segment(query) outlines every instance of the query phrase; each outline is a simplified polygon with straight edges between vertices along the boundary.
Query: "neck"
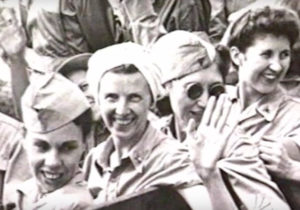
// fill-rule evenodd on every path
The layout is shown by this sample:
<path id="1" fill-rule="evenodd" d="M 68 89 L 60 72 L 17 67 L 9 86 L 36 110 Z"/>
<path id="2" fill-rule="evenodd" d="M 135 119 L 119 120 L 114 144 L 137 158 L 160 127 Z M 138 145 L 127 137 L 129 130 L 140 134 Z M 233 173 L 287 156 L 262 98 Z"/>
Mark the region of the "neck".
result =
<path id="1" fill-rule="evenodd" d="M 119 157 L 121 157 L 130 152 L 131 149 L 139 142 L 146 131 L 147 127 L 148 127 L 148 123 L 147 122 L 144 128 L 140 130 L 143 131 L 135 135 L 131 138 L 121 138 L 114 136 L 113 135 L 113 140 L 116 150 L 116 151 L 119 155 Z"/>
<path id="2" fill-rule="evenodd" d="M 252 104 L 256 102 L 262 97 L 265 95 L 263 94 L 258 92 L 244 83 L 240 83 L 239 85 L 238 92 L 241 103 L 242 110 L 244 110 Z"/>

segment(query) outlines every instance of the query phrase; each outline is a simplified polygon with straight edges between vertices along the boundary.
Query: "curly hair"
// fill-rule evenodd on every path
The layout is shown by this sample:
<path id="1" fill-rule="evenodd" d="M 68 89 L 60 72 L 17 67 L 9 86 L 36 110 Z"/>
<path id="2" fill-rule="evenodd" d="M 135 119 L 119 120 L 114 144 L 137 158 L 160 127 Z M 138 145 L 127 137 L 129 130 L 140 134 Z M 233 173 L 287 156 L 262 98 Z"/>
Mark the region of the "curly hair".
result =
<path id="1" fill-rule="evenodd" d="M 290 42 L 291 47 L 296 43 L 299 37 L 299 19 L 297 14 L 291 10 L 283 7 L 273 7 L 265 6 L 265 7 L 253 9 L 247 11 L 239 18 L 234 22 L 232 26 L 230 38 L 228 44 L 230 46 L 234 46 L 238 47 L 240 51 L 245 52 L 246 49 L 253 44 L 254 41 L 257 36 L 267 34 L 271 34 L 277 36 L 283 36 L 287 38 Z"/>

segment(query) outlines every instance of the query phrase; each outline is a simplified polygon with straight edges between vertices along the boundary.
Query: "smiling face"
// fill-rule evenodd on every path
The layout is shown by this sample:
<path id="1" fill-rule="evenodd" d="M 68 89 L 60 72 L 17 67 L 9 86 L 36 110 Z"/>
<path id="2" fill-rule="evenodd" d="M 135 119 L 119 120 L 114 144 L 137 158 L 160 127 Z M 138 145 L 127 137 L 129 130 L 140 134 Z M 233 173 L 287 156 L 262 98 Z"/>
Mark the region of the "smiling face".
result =
<path id="1" fill-rule="evenodd" d="M 86 71 L 84 70 L 72 70 L 74 71 L 70 71 L 64 75 L 74 83 L 78 85 L 78 86 L 82 91 L 88 100 L 91 106 L 92 112 L 92 116 L 94 121 L 95 121 L 99 120 L 99 111 L 96 105 L 95 104 L 95 100 L 91 93 L 90 92 L 88 84 L 86 78 Z"/>
<path id="2" fill-rule="evenodd" d="M 218 70 L 216 65 L 211 65 L 208 69 L 203 69 L 199 71 L 186 76 L 178 80 L 173 81 L 169 89 L 170 100 L 173 112 L 176 120 L 181 130 L 187 126 L 189 119 L 194 119 L 198 125 L 201 119 L 209 97 L 209 90 L 213 84 L 220 83 L 222 84 L 223 82 L 222 76 Z M 194 99 L 191 98 L 192 95 L 200 96 Z"/>
<path id="3" fill-rule="evenodd" d="M 291 59 L 291 53 L 290 42 L 286 37 L 282 36 L 276 37 L 270 34 L 263 35 L 257 36 L 256 37 L 252 45 L 247 48 L 245 52 L 239 52 L 238 57 L 235 62 L 238 66 L 239 79 L 240 83 L 250 95 L 258 95 L 267 94 L 273 92 L 278 86 L 279 82 L 285 75 L 289 67 Z"/>
<path id="4" fill-rule="evenodd" d="M 28 131 L 26 135 L 25 146 L 28 156 L 30 165 L 40 189 L 44 192 L 51 192 L 62 187 L 70 181 L 78 168 L 78 164 L 83 151 L 82 134 L 81 129 L 72 122 L 54 131 L 44 134 L 36 133 Z"/>
<path id="5" fill-rule="evenodd" d="M 151 102 L 150 90 L 147 83 L 142 74 L 138 72 L 127 74 L 108 72 L 102 77 L 100 84 L 99 97 L 99 104 L 101 108 L 101 115 L 106 125 L 113 137 L 121 140 L 127 140 L 139 138 L 143 133 L 147 124 L 147 115 Z"/>

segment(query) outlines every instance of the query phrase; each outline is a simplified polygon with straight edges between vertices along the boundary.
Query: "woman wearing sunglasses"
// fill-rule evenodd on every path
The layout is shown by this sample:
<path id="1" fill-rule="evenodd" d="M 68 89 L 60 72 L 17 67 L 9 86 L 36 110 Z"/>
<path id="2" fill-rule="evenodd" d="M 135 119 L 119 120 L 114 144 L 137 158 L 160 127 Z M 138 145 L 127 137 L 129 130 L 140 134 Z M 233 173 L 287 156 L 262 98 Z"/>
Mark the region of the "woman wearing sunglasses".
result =
<path id="1" fill-rule="evenodd" d="M 198 34 L 182 31 L 175 31 L 161 37 L 153 46 L 151 52 L 161 71 L 161 81 L 169 97 L 172 114 L 160 123 L 161 129 L 189 146 L 191 155 L 197 172 L 202 179 L 209 192 L 212 202 L 219 208 L 226 209 L 225 205 L 233 201 L 235 206 L 239 209 L 288 209 L 281 192 L 276 185 L 270 178 L 259 157 L 257 147 L 245 136 L 241 137 L 235 130 L 236 125 L 228 126 L 228 117 L 232 107 L 232 103 L 224 93 L 223 81 L 228 68 L 230 59 L 228 51 L 224 48 L 220 47 L 215 48 L 206 38 L 205 34 Z"/>
<path id="2" fill-rule="evenodd" d="M 238 128 L 242 130 L 245 135 L 251 136 L 251 140 L 258 145 L 260 158 L 264 161 L 265 166 L 284 194 L 292 209 L 300 209 L 300 204 L 299 200 L 300 190 L 299 184 L 300 178 L 299 132 L 300 130 L 300 104 L 294 99 L 284 94 L 279 83 L 286 74 L 290 66 L 292 55 L 292 49 L 299 36 L 299 20 L 297 14 L 292 11 L 285 8 L 267 6 L 261 7 L 243 9 L 235 18 L 222 40 L 230 47 L 231 58 L 233 63 L 237 67 L 239 78 L 239 83 L 231 92 L 231 98 L 237 102 L 234 105 L 236 110 L 241 110 L 241 113 L 237 112 L 231 114 L 239 116 L 239 124 Z"/>

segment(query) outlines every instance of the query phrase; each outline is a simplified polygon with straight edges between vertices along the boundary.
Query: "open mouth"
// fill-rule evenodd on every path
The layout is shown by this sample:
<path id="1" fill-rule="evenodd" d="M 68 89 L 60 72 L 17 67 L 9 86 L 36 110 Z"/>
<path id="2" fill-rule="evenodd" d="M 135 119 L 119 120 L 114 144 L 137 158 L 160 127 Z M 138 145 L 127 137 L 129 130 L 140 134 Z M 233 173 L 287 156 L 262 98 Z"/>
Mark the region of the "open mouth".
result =
<path id="1" fill-rule="evenodd" d="M 275 80 L 279 77 L 278 74 L 272 73 L 264 73 L 263 76 L 268 80 Z"/>
<path id="2" fill-rule="evenodd" d="M 127 126 L 131 124 L 134 120 L 134 117 L 128 117 L 124 118 L 120 117 L 114 117 L 114 119 L 113 119 L 115 123 L 121 126 Z"/>
<path id="3" fill-rule="evenodd" d="M 48 180 L 52 182 L 59 180 L 61 177 L 62 179 L 63 173 L 58 173 L 46 171 L 42 171 L 43 176 Z"/>

